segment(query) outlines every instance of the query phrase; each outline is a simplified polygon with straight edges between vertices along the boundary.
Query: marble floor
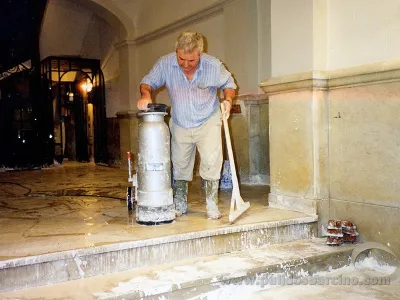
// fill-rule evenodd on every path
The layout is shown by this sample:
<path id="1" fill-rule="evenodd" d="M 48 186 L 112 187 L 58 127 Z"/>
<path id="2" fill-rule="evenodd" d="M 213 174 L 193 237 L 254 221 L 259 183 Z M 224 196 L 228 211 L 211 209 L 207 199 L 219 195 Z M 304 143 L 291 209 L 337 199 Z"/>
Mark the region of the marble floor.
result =
<path id="1" fill-rule="evenodd" d="M 269 186 L 241 186 L 241 193 L 243 200 L 251 202 L 251 208 L 233 225 L 229 225 L 228 218 L 230 199 L 230 191 L 220 191 L 220 208 L 224 217 L 219 220 L 207 220 L 205 213 L 205 197 L 201 189 L 200 179 L 196 178 L 189 186 L 189 212 L 172 223 L 158 226 L 145 226 L 136 224 L 134 215 L 127 212 L 125 198 L 126 189 L 129 185 L 127 170 L 112 168 L 85 163 L 67 162 L 47 169 L 23 171 L 0 170 L 0 263 L 12 259 L 77 249 L 82 249 L 125 242 L 143 240 L 185 233 L 272 221 L 280 221 L 308 217 L 301 213 L 270 208 L 267 207 Z M 397 281 L 388 286 L 344 286 L 339 288 L 335 286 L 320 286 L 316 287 L 290 286 L 269 290 L 252 289 L 247 291 L 242 285 L 240 291 L 231 286 L 217 291 L 213 286 L 194 299 L 227 299 L 320 299 L 324 297 L 328 299 L 398 299 L 399 286 Z M 54 295 L 64 293 L 60 299 L 83 299 L 79 288 L 80 281 L 70 281 L 63 283 L 1 294 L 0 299 L 54 299 Z M 107 280 L 102 286 L 99 282 L 99 277 L 86 278 L 84 289 L 103 290 L 110 289 L 110 284 Z M 65 296 L 75 292 L 75 296 Z M 183 299 L 180 294 L 177 299 Z M 87 284 L 89 280 L 93 285 Z"/>
<path id="2" fill-rule="evenodd" d="M 136 224 L 135 215 L 127 211 L 125 199 L 126 188 L 129 187 L 127 170 L 106 167 L 88 163 L 65 162 L 64 164 L 41 170 L 9 171 L 0 172 L 0 261 L 68 250 L 81 249 L 122 242 L 142 240 L 183 233 L 221 228 L 231 226 L 228 221 L 230 198 L 230 191 L 220 191 L 220 208 L 224 218 L 217 220 L 207 220 L 205 213 L 205 197 L 201 189 L 201 182 L 198 177 L 189 185 L 189 213 L 177 219 L 171 224 L 155 226 L 145 226 Z M 243 200 L 251 202 L 251 208 L 234 225 L 242 225 L 260 222 L 285 220 L 304 217 L 303 213 L 267 208 L 269 186 L 242 186 L 241 193 Z"/>

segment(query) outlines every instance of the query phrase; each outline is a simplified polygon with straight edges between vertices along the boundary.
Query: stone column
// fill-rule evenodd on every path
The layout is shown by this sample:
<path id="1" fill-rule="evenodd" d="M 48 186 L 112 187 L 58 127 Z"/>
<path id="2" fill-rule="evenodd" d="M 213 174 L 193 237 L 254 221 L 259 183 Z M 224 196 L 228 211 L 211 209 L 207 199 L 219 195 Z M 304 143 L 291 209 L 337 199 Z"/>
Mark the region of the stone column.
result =
<path id="1" fill-rule="evenodd" d="M 121 168 L 128 168 L 127 159 L 127 153 L 128 151 L 132 152 L 133 156 L 132 157 L 134 169 L 136 170 L 136 166 L 138 149 L 137 141 L 138 135 L 138 131 L 139 119 L 137 116 L 137 111 L 122 111 L 117 113 L 117 117 L 119 121 L 120 133 L 120 146 Z"/>
<path id="2" fill-rule="evenodd" d="M 235 103 L 239 103 L 240 112 L 234 107 L 232 111 L 232 116 L 230 123 L 232 130 L 231 134 L 238 174 L 241 184 L 269 184 L 269 147 L 268 128 L 269 124 L 268 105 L 268 97 L 263 94 L 240 95 Z"/>
<path id="3" fill-rule="evenodd" d="M 126 108 L 126 110 L 136 110 L 136 102 L 138 98 L 139 92 L 138 84 L 140 80 L 137 73 L 138 67 L 137 51 L 136 46 L 134 41 L 123 41 L 116 45 L 119 55 L 119 80 L 121 105 Z"/>
<path id="4" fill-rule="evenodd" d="M 272 78 L 262 82 L 260 86 L 269 98 L 270 136 L 270 155 L 271 189 L 269 197 L 269 206 L 293 210 L 310 214 L 317 214 L 317 211 L 328 209 L 329 187 L 328 156 L 328 102 L 327 91 L 328 85 L 324 74 L 320 72 L 307 72 L 298 74 Z"/>
<path id="5" fill-rule="evenodd" d="M 120 72 L 119 76 L 120 82 L 119 81 L 120 91 L 120 105 L 125 109 L 116 113 L 120 124 L 120 141 L 121 163 L 122 168 L 127 167 L 127 159 L 126 152 L 130 151 L 134 154 L 133 159 L 137 158 L 137 133 L 138 123 L 136 103 L 139 97 L 139 80 L 137 73 L 137 61 L 136 44 L 132 41 L 124 41 L 116 45 L 119 52 L 119 68 Z"/>

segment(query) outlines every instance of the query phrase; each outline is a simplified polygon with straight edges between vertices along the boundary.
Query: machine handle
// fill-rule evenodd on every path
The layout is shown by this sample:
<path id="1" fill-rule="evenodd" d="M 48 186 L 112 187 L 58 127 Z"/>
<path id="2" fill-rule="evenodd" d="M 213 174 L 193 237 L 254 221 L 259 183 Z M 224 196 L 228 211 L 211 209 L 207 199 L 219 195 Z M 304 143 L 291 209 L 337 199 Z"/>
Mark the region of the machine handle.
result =
<path id="1" fill-rule="evenodd" d="M 148 109 L 147 112 L 166 112 L 167 110 L 167 105 L 159 103 L 149 103 L 147 106 Z"/>

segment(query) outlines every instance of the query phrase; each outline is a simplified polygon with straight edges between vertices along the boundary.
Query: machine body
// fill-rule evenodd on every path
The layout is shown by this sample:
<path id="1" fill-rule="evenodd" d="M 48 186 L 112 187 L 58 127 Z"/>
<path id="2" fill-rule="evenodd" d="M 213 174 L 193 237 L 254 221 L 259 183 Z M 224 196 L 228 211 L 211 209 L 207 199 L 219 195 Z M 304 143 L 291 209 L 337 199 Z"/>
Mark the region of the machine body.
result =
<path id="1" fill-rule="evenodd" d="M 167 115 L 165 105 L 160 104 L 144 112 L 140 112 L 139 115 L 142 119 L 138 131 L 138 151 L 137 174 L 133 176 L 130 175 L 129 181 L 135 186 L 136 212 L 136 222 L 140 224 L 153 225 L 172 222 L 175 218 L 175 209 L 173 201 L 173 191 L 171 185 L 170 135 L 169 129 L 163 118 Z"/>

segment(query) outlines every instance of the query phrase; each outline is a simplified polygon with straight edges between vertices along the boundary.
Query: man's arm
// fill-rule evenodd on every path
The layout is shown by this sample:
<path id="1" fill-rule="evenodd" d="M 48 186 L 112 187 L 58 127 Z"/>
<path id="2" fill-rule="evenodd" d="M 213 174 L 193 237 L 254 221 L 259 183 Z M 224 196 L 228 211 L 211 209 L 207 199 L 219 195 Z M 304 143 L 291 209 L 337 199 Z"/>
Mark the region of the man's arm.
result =
<path id="1" fill-rule="evenodd" d="M 156 90 L 165 84 L 165 78 L 163 70 L 165 63 L 162 62 L 166 59 L 160 58 L 155 64 L 147 75 L 143 77 L 139 88 L 141 97 L 137 103 L 138 110 L 148 110 L 147 105 L 152 102 L 151 94 L 153 90 Z"/>
<path id="2" fill-rule="evenodd" d="M 223 90 L 224 96 L 224 102 L 223 100 L 225 111 L 224 117 L 227 119 L 228 119 L 230 115 L 230 111 L 232 107 L 232 101 L 236 94 L 236 90 L 235 89 L 227 88 Z"/>
<path id="3" fill-rule="evenodd" d="M 151 86 L 143 83 L 141 84 L 140 85 L 140 89 L 141 97 L 137 103 L 137 106 L 139 110 L 147 110 L 147 105 L 150 103 L 152 103 L 151 94 L 152 90 Z"/>
<path id="4" fill-rule="evenodd" d="M 223 92 L 224 94 L 224 99 L 228 101 L 231 101 L 231 103 L 234 97 L 235 97 L 236 93 L 235 89 L 227 88 L 226 89 L 225 88 Z"/>

